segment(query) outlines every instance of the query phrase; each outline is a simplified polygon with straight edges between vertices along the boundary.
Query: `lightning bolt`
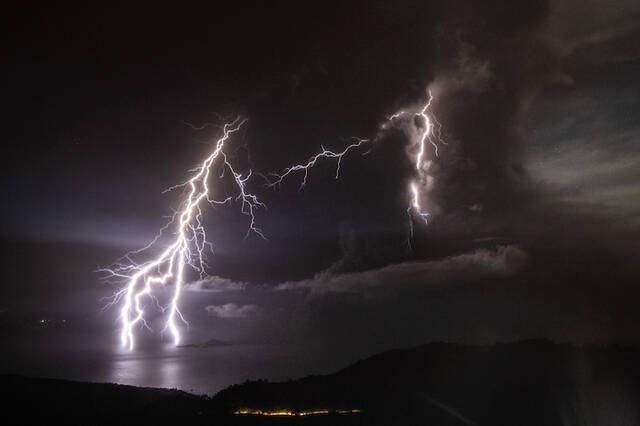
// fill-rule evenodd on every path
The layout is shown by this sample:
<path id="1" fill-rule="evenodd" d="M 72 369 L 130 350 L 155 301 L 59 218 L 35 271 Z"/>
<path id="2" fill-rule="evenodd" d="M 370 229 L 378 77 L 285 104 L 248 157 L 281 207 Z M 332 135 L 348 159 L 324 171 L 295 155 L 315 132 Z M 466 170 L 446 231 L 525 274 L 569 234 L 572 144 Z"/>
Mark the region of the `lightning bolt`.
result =
<path id="1" fill-rule="evenodd" d="M 309 158 L 306 163 L 294 165 L 286 168 L 280 174 L 276 173 L 269 174 L 276 179 L 267 183 L 267 187 L 273 187 L 281 184 L 285 178 L 296 172 L 303 171 L 303 177 L 299 189 L 302 190 L 306 184 L 308 176 L 309 170 L 313 168 L 321 158 L 337 159 L 336 166 L 335 179 L 339 178 L 341 162 L 343 157 L 350 151 L 359 147 L 364 144 L 370 141 L 367 139 L 362 139 L 353 137 L 352 139 L 354 142 L 346 146 L 342 151 L 338 152 L 328 150 L 321 146 L 322 151 Z"/>
<path id="2" fill-rule="evenodd" d="M 415 169 L 416 177 L 409 182 L 409 200 L 407 210 L 411 235 L 413 235 L 413 215 L 418 216 L 426 225 L 431 215 L 424 204 L 423 194 L 429 187 L 429 177 L 428 172 L 431 162 L 425 159 L 427 143 L 431 145 L 434 151 L 434 155 L 438 157 L 438 144 L 446 144 L 442 137 L 442 126 L 433 113 L 432 109 L 433 95 L 429 89 L 426 103 L 415 111 L 403 110 L 397 112 L 387 118 L 381 127 L 384 131 L 398 121 L 407 122 L 407 118 L 412 118 L 409 122 L 415 129 L 416 137 L 412 138 L 412 145 L 410 154 L 413 158 Z M 303 176 L 300 187 L 301 190 L 306 184 L 309 172 L 321 158 L 337 159 L 335 179 L 339 178 L 341 162 L 344 156 L 350 151 L 359 147 L 371 141 L 367 139 L 353 138 L 354 142 L 348 145 L 341 152 L 334 152 L 321 147 L 322 151 L 309 158 L 307 162 L 287 167 L 280 173 L 270 173 L 275 179 L 266 185 L 271 187 L 281 184 L 285 178 L 297 172 L 302 172 Z"/>
<path id="3" fill-rule="evenodd" d="M 206 272 L 206 249 L 212 249 L 212 245 L 207 240 L 205 230 L 202 223 L 202 208 L 205 203 L 216 205 L 226 204 L 235 199 L 241 206 L 241 213 L 249 217 L 247 236 L 253 233 L 264 239 L 264 234 L 256 225 L 255 211 L 266 206 L 255 196 L 247 191 L 246 184 L 252 175 L 250 170 L 245 177 L 233 168 L 224 151 L 225 143 L 238 131 L 247 120 L 238 118 L 222 127 L 222 136 L 216 141 L 214 150 L 194 170 L 190 179 L 166 190 L 184 189 L 186 195 L 181 207 L 161 229 L 154 239 L 146 246 L 138 250 L 128 253 L 110 268 L 101 269 L 107 276 L 124 280 L 127 284 L 112 296 L 109 306 L 123 301 L 119 318 L 122 324 L 120 335 L 122 347 L 134 348 L 134 329 L 141 325 L 150 329 L 145 317 L 145 307 L 144 300 L 149 297 L 163 312 L 168 311 L 166 322 L 162 332 L 168 331 L 172 334 L 174 344 L 178 345 L 181 340 L 179 323 L 189 326 L 179 309 L 179 303 L 185 280 L 185 270 L 187 266 L 195 270 L 203 277 Z M 225 170 L 229 172 L 236 188 L 238 194 L 221 199 L 212 198 L 209 182 L 212 172 L 217 166 L 220 170 L 219 179 L 224 178 Z M 175 229 L 174 238 L 158 256 L 146 262 L 136 263 L 132 257 L 156 246 L 163 233 L 173 225 Z M 174 285 L 172 298 L 167 306 L 162 307 L 152 293 L 154 285 L 168 285 L 171 281 Z"/>
<path id="4" fill-rule="evenodd" d="M 409 189 L 410 199 L 407 211 L 409 217 L 411 234 L 413 234 L 413 229 L 412 212 L 428 225 L 428 220 L 431 215 L 424 205 L 422 194 L 424 193 L 428 186 L 428 170 L 431 163 L 430 161 L 425 160 L 426 148 L 427 143 L 432 146 L 436 157 L 438 156 L 438 143 L 446 144 L 442 137 L 442 126 L 433 113 L 431 106 L 434 98 L 430 90 L 428 90 L 428 98 L 425 104 L 421 108 L 416 111 L 410 111 L 402 110 L 390 116 L 383 125 L 384 129 L 394 122 L 408 117 L 414 119 L 410 122 L 416 129 L 417 136 L 413 141 L 413 145 L 418 147 L 416 152 L 414 161 L 417 177 L 409 183 Z"/>
<path id="5" fill-rule="evenodd" d="M 107 306 L 113 306 L 123 301 L 119 317 L 122 324 L 120 336 L 122 346 L 133 349 L 135 343 L 134 330 L 138 325 L 150 329 L 145 317 L 146 298 L 151 299 L 160 310 L 169 312 L 162 332 L 169 330 L 176 346 L 182 341 L 178 323 L 189 325 L 179 309 L 180 296 L 185 282 L 185 266 L 194 269 L 203 279 L 207 269 L 206 250 L 213 247 L 206 237 L 206 233 L 202 223 L 203 204 L 219 205 L 226 204 L 235 199 L 241 203 L 241 213 L 249 217 L 249 222 L 246 237 L 253 233 L 264 239 L 265 235 L 256 225 L 255 210 L 267 207 L 253 194 L 247 190 L 246 184 L 252 175 L 251 169 L 245 176 L 235 170 L 224 151 L 225 144 L 245 123 L 246 119 L 238 118 L 222 127 L 222 135 L 215 143 L 214 149 L 193 172 L 192 177 L 183 183 L 170 187 L 166 191 L 183 189 L 187 194 L 181 208 L 175 212 L 150 243 L 144 247 L 126 254 L 110 268 L 99 269 L 107 274 L 107 278 L 113 277 L 125 281 L 126 285 L 112 296 Z M 410 219 L 410 228 L 413 235 L 412 212 L 427 223 L 430 214 L 424 206 L 422 194 L 428 186 L 428 172 L 430 161 L 425 160 L 427 142 L 433 147 L 435 156 L 438 156 L 438 143 L 446 144 L 442 138 L 442 127 L 431 111 L 432 95 L 429 90 L 427 102 L 417 111 L 399 111 L 388 118 L 382 126 L 384 130 L 395 122 L 411 117 L 418 136 L 412 140 L 415 169 L 417 176 L 409 184 L 409 204 L 407 209 Z M 354 137 L 349 145 L 337 152 L 321 147 L 321 151 L 309 158 L 307 162 L 287 167 L 280 173 L 271 173 L 272 180 L 267 180 L 267 187 L 279 186 L 286 178 L 298 172 L 303 174 L 300 190 L 306 185 L 309 172 L 321 159 L 337 159 L 335 179 L 339 178 L 342 159 L 350 152 L 372 141 Z M 221 199 L 212 198 L 209 183 L 212 172 L 217 166 L 220 170 L 219 180 L 229 171 L 238 194 Z M 161 237 L 171 226 L 175 227 L 174 238 L 158 256 L 142 263 L 137 263 L 133 257 L 157 246 Z M 153 286 L 166 284 L 174 283 L 173 297 L 167 306 L 162 306 L 153 294 Z M 204 129 L 208 124 L 196 129 Z"/>

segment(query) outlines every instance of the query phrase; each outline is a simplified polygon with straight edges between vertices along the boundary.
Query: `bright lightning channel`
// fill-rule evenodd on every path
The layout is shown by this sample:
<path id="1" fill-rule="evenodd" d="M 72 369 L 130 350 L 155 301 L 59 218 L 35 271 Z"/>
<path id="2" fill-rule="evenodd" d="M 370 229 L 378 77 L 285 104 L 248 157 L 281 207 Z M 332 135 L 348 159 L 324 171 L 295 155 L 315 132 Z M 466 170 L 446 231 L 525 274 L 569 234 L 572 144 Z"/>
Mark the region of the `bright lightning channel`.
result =
<path id="1" fill-rule="evenodd" d="M 427 102 L 416 111 L 402 110 L 390 116 L 382 125 L 382 129 L 386 129 L 394 123 L 403 119 L 412 118 L 411 124 L 416 127 L 417 136 L 412 142 L 417 153 L 409 154 L 415 156 L 414 163 L 417 176 L 409 182 L 409 201 L 407 210 L 410 220 L 410 229 L 413 234 L 412 212 L 427 224 L 430 214 L 424 205 L 422 194 L 428 183 L 428 169 L 431 161 L 425 160 L 427 143 L 433 147 L 434 155 L 438 157 L 438 143 L 446 144 L 442 137 L 442 126 L 433 113 L 432 108 L 433 95 L 429 89 Z M 303 172 L 303 177 L 300 187 L 301 190 L 306 184 L 309 170 L 315 166 L 317 161 L 322 158 L 337 158 L 337 163 L 335 179 L 338 179 L 342 159 L 350 150 L 355 149 L 371 140 L 367 139 L 352 138 L 355 142 L 347 146 L 341 152 L 333 152 L 322 147 L 322 151 L 311 157 L 307 162 L 287 167 L 280 174 L 271 173 L 276 178 L 267 185 L 271 187 L 281 184 L 284 179 L 296 172 Z"/>
<path id="2" fill-rule="evenodd" d="M 202 223 L 202 206 L 205 202 L 215 205 L 225 204 L 234 199 L 241 203 L 241 212 L 249 217 L 249 224 L 247 235 L 254 233 L 265 239 L 264 233 L 256 226 L 255 210 L 265 206 L 257 197 L 247 191 L 246 184 L 251 176 L 251 170 L 245 176 L 235 171 L 224 151 L 225 144 L 233 134 L 239 131 L 246 119 L 238 118 L 222 127 L 222 135 L 215 143 L 215 148 L 194 171 L 193 176 L 184 183 L 171 187 L 167 191 L 182 188 L 187 194 L 182 206 L 149 244 L 141 249 L 126 254 L 123 258 L 127 263 L 118 262 L 112 268 L 100 270 L 109 275 L 126 281 L 126 286 L 112 296 L 109 306 L 117 304 L 124 299 L 119 318 L 122 325 L 120 336 L 122 346 L 133 350 L 135 344 L 134 329 L 141 325 L 151 330 L 145 318 L 145 306 L 142 301 L 146 296 L 154 301 L 163 312 L 169 310 L 163 332 L 168 331 L 172 334 L 174 344 L 179 345 L 181 338 L 179 321 L 188 327 L 188 323 L 179 309 L 180 296 L 185 282 L 185 266 L 191 267 L 203 277 L 207 267 L 205 250 L 213 248 L 206 238 L 206 233 Z M 212 198 L 209 183 L 212 170 L 217 167 L 220 171 L 219 178 L 223 178 L 226 170 L 230 173 L 237 191 L 236 197 L 229 196 L 223 199 Z M 163 233 L 174 224 L 175 237 L 166 249 L 153 259 L 140 264 L 133 261 L 132 256 L 145 251 L 156 245 Z M 154 285 L 165 285 L 171 282 L 174 284 L 173 295 L 168 305 L 162 308 L 152 293 Z"/>
<path id="3" fill-rule="evenodd" d="M 446 144 L 441 136 L 442 126 L 438 121 L 432 111 L 431 105 L 434 98 L 429 89 L 427 102 L 416 112 L 402 110 L 390 116 L 387 121 L 383 126 L 384 128 L 395 121 L 407 117 L 413 118 L 412 124 L 417 127 L 418 136 L 413 142 L 417 147 L 418 152 L 415 156 L 414 164 L 416 169 L 417 177 L 409 183 L 410 201 L 407 210 L 410 220 L 410 227 L 412 233 L 413 231 L 413 225 L 411 220 L 412 212 L 427 224 L 430 214 L 424 205 L 421 188 L 426 188 L 428 180 L 428 169 L 431 161 L 425 161 L 426 145 L 428 143 L 432 145 L 436 158 L 438 155 L 438 143 Z M 417 118 L 420 123 L 419 126 L 415 124 Z"/>
<path id="4" fill-rule="evenodd" d="M 332 158 L 337 160 L 335 179 L 339 179 L 342 158 L 350 151 L 370 141 L 367 139 L 354 138 L 351 138 L 354 142 L 345 147 L 342 151 L 336 152 L 328 150 L 321 146 L 322 151 L 309 158 L 307 162 L 303 164 L 299 164 L 285 168 L 282 173 L 271 173 L 271 176 L 275 178 L 267 184 L 267 187 L 273 187 L 282 183 L 285 178 L 294 173 L 299 171 L 303 171 L 303 178 L 300 185 L 300 190 L 303 189 L 307 181 L 309 170 L 315 166 L 318 160 L 322 158 Z"/>

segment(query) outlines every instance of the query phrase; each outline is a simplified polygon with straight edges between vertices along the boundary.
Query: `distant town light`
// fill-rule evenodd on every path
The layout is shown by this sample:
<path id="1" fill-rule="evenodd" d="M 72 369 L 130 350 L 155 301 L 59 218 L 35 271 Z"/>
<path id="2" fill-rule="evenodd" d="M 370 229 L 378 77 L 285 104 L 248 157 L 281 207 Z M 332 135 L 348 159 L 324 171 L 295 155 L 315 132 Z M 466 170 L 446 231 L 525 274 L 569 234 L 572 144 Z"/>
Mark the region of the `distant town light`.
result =
<path id="1" fill-rule="evenodd" d="M 233 411 L 233 415 L 243 415 L 266 416 L 307 416 L 337 414 L 357 414 L 363 411 L 360 409 L 340 409 L 336 410 L 324 409 L 318 409 L 302 411 L 296 411 L 288 409 L 266 410 L 246 408 L 241 408 Z"/>

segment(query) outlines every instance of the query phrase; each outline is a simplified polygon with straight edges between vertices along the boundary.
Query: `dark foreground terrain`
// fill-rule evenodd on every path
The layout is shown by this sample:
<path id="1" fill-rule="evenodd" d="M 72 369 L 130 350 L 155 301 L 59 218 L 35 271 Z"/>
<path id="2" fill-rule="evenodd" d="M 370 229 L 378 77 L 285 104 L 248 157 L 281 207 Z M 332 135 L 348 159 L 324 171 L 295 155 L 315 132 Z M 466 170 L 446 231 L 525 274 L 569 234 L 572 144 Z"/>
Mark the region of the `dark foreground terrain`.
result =
<path id="1" fill-rule="evenodd" d="M 581 346 L 559 345 L 544 341 L 523 342 L 479 347 L 439 343 L 430 344 L 407 350 L 387 352 L 358 362 L 334 374 L 310 377 L 283 383 L 255 381 L 233 386 L 210 398 L 173 390 L 147 389 L 120 385 L 84 383 L 0 375 L 0 394 L 5 418 L 12 418 L 11 424 L 25 424 L 37 421 L 59 424 L 204 424 L 233 425 L 268 424 L 387 425 L 391 424 L 464 425 L 640 425 L 640 353 L 638 349 L 613 346 Z M 233 414 L 242 411 L 255 414 Z"/>

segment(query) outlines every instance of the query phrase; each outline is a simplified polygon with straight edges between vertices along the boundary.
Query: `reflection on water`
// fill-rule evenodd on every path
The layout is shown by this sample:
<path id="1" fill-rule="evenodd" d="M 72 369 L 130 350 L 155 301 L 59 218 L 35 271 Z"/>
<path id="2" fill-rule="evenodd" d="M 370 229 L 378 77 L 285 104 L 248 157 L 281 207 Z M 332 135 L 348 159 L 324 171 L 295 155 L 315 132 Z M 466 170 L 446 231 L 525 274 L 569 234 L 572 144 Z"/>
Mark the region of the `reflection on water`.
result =
<path id="1" fill-rule="evenodd" d="M 167 346 L 162 346 L 154 350 L 145 349 L 133 352 L 121 347 L 115 347 L 112 354 L 112 359 L 109 364 L 111 370 L 109 376 L 111 381 L 118 383 L 170 388 L 178 387 L 176 379 L 178 376 L 180 368 L 180 355 L 175 348 L 170 348 Z"/>
<path id="2" fill-rule="evenodd" d="M 35 336 L 28 339 L 21 339 L 9 342 L 0 357 L 0 373 L 6 373 L 94 382 L 112 382 L 137 386 L 176 388 L 190 392 L 212 394 L 230 385 L 252 379 L 284 380 L 308 374 L 311 367 L 289 348 L 272 345 L 235 345 L 199 348 L 176 348 L 169 344 L 158 344 L 129 351 L 120 347 L 115 341 L 101 341 L 91 336 Z"/>
<path id="3" fill-rule="evenodd" d="M 279 371 L 278 362 L 275 358 L 276 351 L 274 347 L 262 345 L 252 345 L 227 346 L 204 348 L 176 348 L 168 344 L 149 348 L 142 348 L 133 352 L 118 347 L 114 348 L 109 364 L 109 374 L 108 381 L 131 385 L 170 388 L 177 388 L 198 393 L 212 393 L 232 384 L 252 378 L 271 376 Z M 262 365 L 260 369 L 255 368 L 256 363 Z"/>

